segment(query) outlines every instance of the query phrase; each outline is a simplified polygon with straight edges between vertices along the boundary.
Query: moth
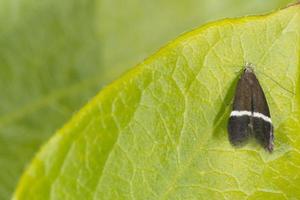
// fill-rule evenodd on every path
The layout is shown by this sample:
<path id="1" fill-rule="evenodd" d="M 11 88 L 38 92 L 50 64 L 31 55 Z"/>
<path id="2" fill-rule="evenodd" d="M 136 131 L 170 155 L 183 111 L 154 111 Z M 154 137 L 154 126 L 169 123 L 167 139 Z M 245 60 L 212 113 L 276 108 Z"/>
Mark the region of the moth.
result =
<path id="1" fill-rule="evenodd" d="M 250 137 L 254 137 L 267 151 L 271 152 L 273 151 L 274 141 L 273 127 L 270 115 L 269 107 L 264 93 L 262 88 L 259 83 L 250 64 L 246 64 L 245 68 L 239 80 L 236 88 L 232 111 L 229 118 L 228 124 L 229 142 L 234 146 L 240 146 L 244 144 Z"/>

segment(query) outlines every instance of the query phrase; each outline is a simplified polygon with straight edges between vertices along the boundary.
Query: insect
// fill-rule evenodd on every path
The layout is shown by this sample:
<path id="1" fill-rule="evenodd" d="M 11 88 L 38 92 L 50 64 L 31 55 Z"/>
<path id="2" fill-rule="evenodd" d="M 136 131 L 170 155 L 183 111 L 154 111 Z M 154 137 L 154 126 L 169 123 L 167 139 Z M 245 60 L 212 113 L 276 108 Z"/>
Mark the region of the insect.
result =
<path id="1" fill-rule="evenodd" d="M 254 137 L 267 151 L 272 152 L 274 144 L 273 145 L 274 138 L 273 131 L 273 127 L 270 115 L 269 109 L 265 95 L 256 77 L 250 64 L 246 64 L 245 68 L 238 82 L 236 89 L 233 105 L 233 109 L 230 115 L 228 123 L 228 127 L 229 139 L 230 143 L 234 146 L 240 146 L 244 144 L 250 137 Z"/>

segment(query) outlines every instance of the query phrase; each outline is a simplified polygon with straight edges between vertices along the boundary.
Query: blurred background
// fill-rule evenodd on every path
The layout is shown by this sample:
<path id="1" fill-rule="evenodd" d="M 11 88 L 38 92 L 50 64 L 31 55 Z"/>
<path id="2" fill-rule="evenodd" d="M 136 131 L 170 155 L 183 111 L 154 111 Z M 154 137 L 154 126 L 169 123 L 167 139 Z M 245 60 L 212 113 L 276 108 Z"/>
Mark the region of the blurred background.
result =
<path id="1" fill-rule="evenodd" d="M 183 1 L 165 0 L 43 0 L 38 1 L 32 0 L 21 1 L 17 0 L 0 0 L 0 146 L 0 199 L 9 199 L 23 170 L 43 143 L 58 129 L 75 113 L 94 96 L 107 84 L 118 77 L 128 69 L 142 61 L 165 44 L 184 32 L 189 31 L 207 22 L 224 18 L 267 13 L 285 6 L 294 1 L 288 0 L 188 0 Z"/>

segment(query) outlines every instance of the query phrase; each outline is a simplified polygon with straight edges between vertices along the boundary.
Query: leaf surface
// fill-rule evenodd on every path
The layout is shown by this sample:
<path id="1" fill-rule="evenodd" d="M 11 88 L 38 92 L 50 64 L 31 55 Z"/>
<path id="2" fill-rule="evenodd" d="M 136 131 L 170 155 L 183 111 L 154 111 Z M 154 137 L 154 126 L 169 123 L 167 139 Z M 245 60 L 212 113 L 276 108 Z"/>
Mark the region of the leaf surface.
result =
<path id="1" fill-rule="evenodd" d="M 178 38 L 104 89 L 88 104 L 42 148 L 23 175 L 15 194 L 15 199 L 204 199 L 208 197 L 212 199 L 285 199 L 298 198 L 300 194 L 299 182 L 300 118 L 300 88 L 299 63 L 300 41 L 300 6 L 296 5 L 264 16 L 247 17 L 216 22 L 204 26 Z M 253 141 L 243 148 L 235 149 L 228 143 L 226 127 L 236 82 L 245 61 L 256 65 L 256 74 L 265 92 L 270 108 L 275 131 L 275 150 L 271 155 Z"/>
<path id="2" fill-rule="evenodd" d="M 141 60 L 164 43 L 175 37 L 180 33 L 206 21 L 224 17 L 230 17 L 252 13 L 259 13 L 285 5 L 291 0 L 255 1 L 224 0 L 221 5 L 219 1 L 203 0 L 188 0 L 184 1 L 162 0 L 128 0 L 124 6 L 124 0 L 94 0 L 90 1 L 80 0 L 46 0 L 40 1 L 28 0 L 24 1 L 2 0 L 0 4 L 0 89 L 1 93 L 0 108 L 0 199 L 8 199 L 13 191 L 20 175 L 41 144 L 47 140 L 53 132 L 64 124 L 72 115 L 76 111 L 107 82 L 115 78 L 126 69 Z M 145 13 L 151 13 L 151 17 Z"/>

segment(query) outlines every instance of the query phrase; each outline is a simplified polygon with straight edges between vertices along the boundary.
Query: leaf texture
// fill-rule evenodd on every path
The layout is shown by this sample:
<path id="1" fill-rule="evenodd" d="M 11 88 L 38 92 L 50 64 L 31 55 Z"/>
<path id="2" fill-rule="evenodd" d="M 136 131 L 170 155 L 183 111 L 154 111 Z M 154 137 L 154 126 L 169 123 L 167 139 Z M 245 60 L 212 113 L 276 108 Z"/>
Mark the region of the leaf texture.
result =
<path id="1" fill-rule="evenodd" d="M 299 65 L 300 39 L 300 5 L 295 5 L 268 15 L 224 20 L 206 25 L 178 38 L 104 89 L 88 104 L 42 148 L 23 175 L 15 194 L 14 199 L 204 199 L 208 197 L 212 199 L 287 199 L 300 197 L 299 172 L 300 161 L 299 157 L 300 143 L 299 132 L 300 128 Z M 275 129 L 275 151 L 271 154 L 267 153 L 258 145 L 251 143 L 242 148 L 235 149 L 228 143 L 226 127 L 235 85 L 244 62 L 250 62 L 256 65 L 256 73 L 268 100 Z"/>

